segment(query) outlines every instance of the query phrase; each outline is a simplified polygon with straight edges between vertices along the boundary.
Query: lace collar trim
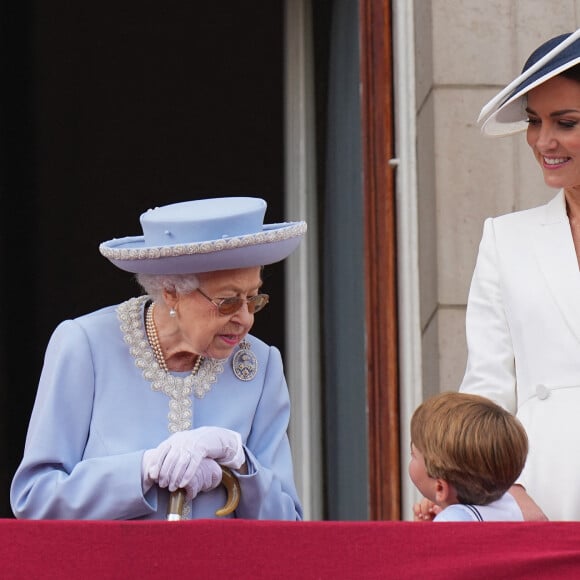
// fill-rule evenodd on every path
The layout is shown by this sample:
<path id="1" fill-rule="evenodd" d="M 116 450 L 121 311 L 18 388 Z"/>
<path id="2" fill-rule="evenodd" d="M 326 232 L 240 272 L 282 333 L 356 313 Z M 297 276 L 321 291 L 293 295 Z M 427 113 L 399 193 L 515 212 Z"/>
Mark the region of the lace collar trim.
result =
<path id="1" fill-rule="evenodd" d="M 205 358 L 198 371 L 194 376 L 190 373 L 181 377 L 179 373 L 166 373 L 160 368 L 146 335 L 144 320 L 144 305 L 152 299 L 148 296 L 140 296 L 124 302 L 117 307 L 117 314 L 124 339 L 127 344 L 138 368 L 142 370 L 143 377 L 150 383 L 153 390 L 163 392 L 170 398 L 169 405 L 169 431 L 174 432 L 191 429 L 192 425 L 192 404 L 191 393 L 201 400 L 210 391 L 220 375 L 224 370 L 224 360 Z"/>

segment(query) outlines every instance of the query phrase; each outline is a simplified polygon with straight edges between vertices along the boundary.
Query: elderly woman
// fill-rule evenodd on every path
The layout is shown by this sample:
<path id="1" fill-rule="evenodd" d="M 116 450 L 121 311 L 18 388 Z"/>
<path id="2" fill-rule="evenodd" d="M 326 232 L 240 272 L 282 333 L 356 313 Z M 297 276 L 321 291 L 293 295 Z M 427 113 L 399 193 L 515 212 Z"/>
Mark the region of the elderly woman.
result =
<path id="1" fill-rule="evenodd" d="M 261 293 L 261 267 L 284 259 L 297 247 L 307 227 L 304 222 L 263 225 L 266 203 L 257 198 L 220 198 L 179 203 L 148 211 L 141 216 L 143 235 L 101 243 L 100 252 L 122 270 L 135 273 L 146 294 L 58 325 L 48 346 L 22 460 L 11 485 L 11 501 L 15 517 L 37 519 L 166 519 L 170 493 L 182 489 L 186 497 L 183 518 L 213 518 L 226 501 L 221 467 L 230 468 L 239 483 L 240 503 L 230 517 L 299 520 L 303 516 L 294 483 L 291 455 L 287 434 L 290 406 L 280 353 L 249 334 L 256 314 L 268 304 L 268 295 Z"/>

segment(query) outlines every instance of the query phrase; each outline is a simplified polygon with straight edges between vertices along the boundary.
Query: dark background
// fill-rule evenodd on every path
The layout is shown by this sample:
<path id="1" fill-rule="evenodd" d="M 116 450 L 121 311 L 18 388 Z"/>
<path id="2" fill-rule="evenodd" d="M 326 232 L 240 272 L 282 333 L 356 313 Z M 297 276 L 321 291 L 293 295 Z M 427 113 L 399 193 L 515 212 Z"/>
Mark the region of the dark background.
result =
<path id="1" fill-rule="evenodd" d="M 99 243 L 113 237 L 141 234 L 138 216 L 149 207 L 196 198 L 229 195 L 254 195 L 268 200 L 267 223 L 283 221 L 283 17 L 281 0 L 255 0 L 251 2 L 113 2 L 105 0 L 98 2 L 20 0 L 0 3 L 0 72 L 3 83 L 0 95 L 0 353 L 0 517 L 11 517 L 8 499 L 9 483 L 19 462 L 46 344 L 57 322 L 124 300 L 140 292 L 130 275 L 115 268 L 97 252 Z M 253 333 L 283 349 L 283 265 L 266 268 L 264 290 L 274 298 L 265 315 L 257 316 Z"/>
<path id="2" fill-rule="evenodd" d="M 0 341 L 0 517 L 11 517 L 8 496 L 10 482 L 19 462 L 47 341 L 58 322 L 126 299 L 140 292 L 130 275 L 115 268 L 98 253 L 98 244 L 111 238 L 140 234 L 139 215 L 150 207 L 195 198 L 229 195 L 254 195 L 268 200 L 267 223 L 312 216 L 284 216 L 283 199 L 295 192 L 284 192 L 284 95 L 293 88 L 284 86 L 284 0 L 199 2 L 134 0 L 88 2 L 76 0 L 0 0 Z M 325 519 L 366 520 L 369 505 L 366 386 L 363 185 L 359 13 L 358 0 L 312 0 L 318 216 L 308 235 L 318 230 L 319 269 L 312 283 L 320 288 L 321 390 Z M 266 267 L 264 289 L 273 298 L 266 311 L 256 317 L 255 334 L 284 351 L 284 264 Z M 290 306 L 303 297 L 288 297 Z"/>

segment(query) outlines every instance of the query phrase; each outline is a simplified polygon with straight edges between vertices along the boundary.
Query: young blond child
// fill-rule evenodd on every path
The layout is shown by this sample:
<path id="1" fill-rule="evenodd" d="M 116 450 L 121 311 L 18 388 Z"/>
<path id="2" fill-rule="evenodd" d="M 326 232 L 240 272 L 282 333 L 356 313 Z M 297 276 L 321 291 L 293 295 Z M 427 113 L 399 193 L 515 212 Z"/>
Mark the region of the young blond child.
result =
<path id="1" fill-rule="evenodd" d="M 523 469 L 528 451 L 528 442 L 525 430 L 517 418 L 490 400 L 480 396 L 454 392 L 446 392 L 432 397 L 419 406 L 414 413 L 411 422 L 411 460 L 409 466 L 409 474 L 414 484 L 427 500 L 436 505 L 426 516 L 427 509 L 415 509 L 415 519 L 439 521 L 523 521 L 522 513 L 515 500 L 507 491 L 514 483 Z"/>

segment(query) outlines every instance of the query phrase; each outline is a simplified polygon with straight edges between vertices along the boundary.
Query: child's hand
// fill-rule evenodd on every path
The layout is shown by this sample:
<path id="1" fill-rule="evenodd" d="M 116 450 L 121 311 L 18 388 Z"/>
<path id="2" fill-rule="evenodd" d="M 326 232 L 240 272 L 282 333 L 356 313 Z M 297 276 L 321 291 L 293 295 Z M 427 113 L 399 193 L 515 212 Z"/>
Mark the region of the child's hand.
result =
<path id="1" fill-rule="evenodd" d="M 426 498 L 424 498 L 419 502 L 414 504 L 413 509 L 414 517 L 414 521 L 432 521 L 437 514 L 441 512 L 441 508 Z"/>

